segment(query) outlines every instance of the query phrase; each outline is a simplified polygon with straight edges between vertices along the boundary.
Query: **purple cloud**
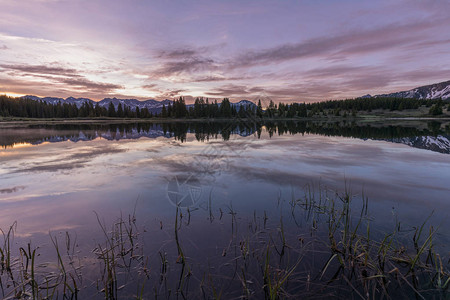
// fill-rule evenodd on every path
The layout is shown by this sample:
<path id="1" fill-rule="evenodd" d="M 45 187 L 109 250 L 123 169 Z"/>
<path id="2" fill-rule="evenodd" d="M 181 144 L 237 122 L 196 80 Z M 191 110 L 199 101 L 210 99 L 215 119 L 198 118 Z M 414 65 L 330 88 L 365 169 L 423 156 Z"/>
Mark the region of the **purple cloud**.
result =
<path id="1" fill-rule="evenodd" d="M 183 73 L 190 73 L 198 71 L 208 70 L 212 70 L 217 68 L 217 67 L 212 59 L 203 58 L 195 57 L 191 57 L 193 58 L 188 58 L 181 61 L 172 61 L 163 63 L 163 66 L 156 70 L 154 74 L 159 77 L 164 77 L 173 75 L 177 75 Z"/>
<path id="2" fill-rule="evenodd" d="M 123 86 L 115 84 L 96 82 L 90 80 L 81 75 L 77 70 L 69 68 L 38 65 L 27 65 L 23 64 L 19 65 L 12 65 L 2 64 L 0 66 L 4 71 L 9 71 L 17 77 L 23 78 L 24 76 L 45 79 L 50 82 L 64 84 L 64 88 L 81 88 L 86 89 L 87 92 L 108 94 L 114 91 L 114 90 L 123 88 Z M 29 85 L 28 81 L 21 79 L 13 83 L 19 83 L 19 85 Z M 5 84 L 6 80 L 0 78 L 0 84 Z"/>
<path id="3" fill-rule="evenodd" d="M 413 2 L 404 0 L 394 1 L 292 1 L 282 2 L 271 0 L 237 2 L 233 1 L 200 0 L 193 3 L 151 2 L 144 1 L 138 5 L 98 0 L 79 5 L 71 1 L 58 1 L 54 3 L 38 1 L 2 5 L 0 13 L 0 50 L 14 49 L 14 51 L 1 51 L 0 66 L 0 91 L 13 93 L 101 98 L 108 96 L 136 97 L 141 99 L 186 96 L 208 96 L 246 98 L 265 92 L 276 101 L 302 100 L 307 101 L 352 97 L 361 95 L 386 93 L 448 80 L 450 36 L 450 20 L 447 16 L 450 6 L 449 1 Z"/>
<path id="4" fill-rule="evenodd" d="M 326 59 L 332 59 L 337 55 L 345 57 L 352 55 L 358 55 L 385 50 L 392 49 L 401 46 L 405 46 L 414 47 L 425 30 L 432 28 L 435 24 L 428 22 L 420 22 L 418 23 L 409 23 L 400 25 L 394 24 L 374 29 L 359 31 L 353 31 L 338 36 L 324 37 L 307 40 L 303 42 L 286 44 L 270 48 L 259 50 L 251 50 L 239 56 L 230 63 L 230 67 L 239 68 L 252 66 L 260 64 L 264 65 L 277 63 L 285 61 L 315 57 L 322 57 Z M 442 21 L 450 24 L 447 20 Z M 423 45 L 423 42 L 418 43 Z"/>
<path id="5" fill-rule="evenodd" d="M 25 73 L 29 73 L 45 75 L 50 75 L 73 76 L 78 76 L 78 72 L 74 69 L 59 67 L 55 67 L 40 65 L 30 65 L 22 64 L 12 65 L 4 64 L 0 64 L 0 67 L 6 70 L 11 70 L 23 72 Z"/>

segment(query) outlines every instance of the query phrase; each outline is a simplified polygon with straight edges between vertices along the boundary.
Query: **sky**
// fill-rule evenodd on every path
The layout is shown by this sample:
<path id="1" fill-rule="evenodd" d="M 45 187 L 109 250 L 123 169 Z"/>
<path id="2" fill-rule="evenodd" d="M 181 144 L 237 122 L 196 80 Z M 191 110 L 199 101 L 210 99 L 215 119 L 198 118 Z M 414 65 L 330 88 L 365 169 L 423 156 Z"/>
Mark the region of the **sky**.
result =
<path id="1" fill-rule="evenodd" d="M 171 99 L 182 96 L 189 102 L 200 96 L 216 99 L 227 97 L 234 101 L 244 99 L 255 100 L 262 97 L 270 98 L 277 102 L 310 102 L 400 91 L 424 85 L 450 80 L 450 1 L 436 0 L 420 1 L 392 0 L 386 1 L 342 0 L 338 1 L 220 0 L 197 1 L 139 0 L 0 0 L 0 94 L 64 97 L 85 97 L 98 100 L 108 97 L 147 99 Z"/>

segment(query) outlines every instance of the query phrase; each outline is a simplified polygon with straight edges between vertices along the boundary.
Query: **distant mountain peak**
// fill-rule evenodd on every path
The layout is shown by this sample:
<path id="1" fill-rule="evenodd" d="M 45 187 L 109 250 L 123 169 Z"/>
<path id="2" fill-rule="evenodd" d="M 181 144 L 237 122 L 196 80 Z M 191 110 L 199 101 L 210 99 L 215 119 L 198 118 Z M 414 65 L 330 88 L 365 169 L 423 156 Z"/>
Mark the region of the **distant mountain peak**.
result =
<path id="1" fill-rule="evenodd" d="M 372 96 L 375 97 L 387 97 L 406 98 L 429 99 L 438 99 L 440 98 L 444 100 L 450 99 L 450 80 L 448 81 L 442 82 L 434 84 L 427 85 L 415 88 L 410 90 L 398 92 L 387 94 L 383 94 Z M 370 95 L 367 95 L 360 98 L 369 98 Z"/>

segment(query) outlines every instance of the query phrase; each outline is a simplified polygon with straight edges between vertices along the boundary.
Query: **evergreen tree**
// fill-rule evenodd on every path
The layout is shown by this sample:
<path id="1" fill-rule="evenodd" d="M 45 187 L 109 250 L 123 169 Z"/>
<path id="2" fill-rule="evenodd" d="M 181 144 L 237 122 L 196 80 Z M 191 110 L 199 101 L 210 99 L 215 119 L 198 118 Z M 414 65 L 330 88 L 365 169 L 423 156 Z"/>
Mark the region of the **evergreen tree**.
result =
<path id="1" fill-rule="evenodd" d="M 108 117 L 116 117 L 116 113 L 114 105 L 111 101 L 108 108 Z"/>
<path id="2" fill-rule="evenodd" d="M 193 116 L 195 118 L 203 117 L 202 116 L 202 104 L 199 98 L 196 98 L 194 103 Z"/>
<path id="3" fill-rule="evenodd" d="M 273 118 L 275 116 L 276 108 L 277 110 L 275 103 L 271 100 L 270 99 L 269 106 L 266 111 L 266 112 L 268 116 L 268 117 Z"/>
<path id="4" fill-rule="evenodd" d="M 257 109 L 256 113 L 257 117 L 262 118 L 263 116 L 263 109 L 261 104 L 261 100 L 259 98 L 258 102 Z"/>
<path id="5" fill-rule="evenodd" d="M 174 116 L 173 109 L 171 103 L 168 104 L 167 113 L 167 117 L 172 117 Z"/>
<path id="6" fill-rule="evenodd" d="M 117 117 L 122 118 L 124 117 L 124 113 L 123 108 L 121 103 L 119 103 L 117 110 L 117 114 L 116 112 Z"/>
<path id="7" fill-rule="evenodd" d="M 98 102 L 97 102 L 95 106 L 95 116 L 98 117 L 102 116 L 102 110 Z"/>
<path id="8" fill-rule="evenodd" d="M 442 107 L 442 106 L 438 104 L 434 104 L 431 108 L 430 107 L 429 114 L 434 116 L 443 114 Z"/>
<path id="9" fill-rule="evenodd" d="M 224 98 L 221 103 L 220 108 L 220 113 L 219 111 L 220 117 L 227 118 L 231 118 L 232 116 L 232 112 L 230 102 L 228 98 Z"/>
<path id="10" fill-rule="evenodd" d="M 174 115 L 177 118 L 183 118 L 187 116 L 188 111 L 187 111 L 184 99 L 181 96 L 179 99 L 174 101 L 173 105 Z"/>
<path id="11" fill-rule="evenodd" d="M 138 106 L 137 105 L 135 112 L 137 118 L 141 118 L 141 112 Z"/>
<path id="12" fill-rule="evenodd" d="M 307 107 L 305 103 L 298 105 L 298 116 L 301 117 L 307 117 Z"/>

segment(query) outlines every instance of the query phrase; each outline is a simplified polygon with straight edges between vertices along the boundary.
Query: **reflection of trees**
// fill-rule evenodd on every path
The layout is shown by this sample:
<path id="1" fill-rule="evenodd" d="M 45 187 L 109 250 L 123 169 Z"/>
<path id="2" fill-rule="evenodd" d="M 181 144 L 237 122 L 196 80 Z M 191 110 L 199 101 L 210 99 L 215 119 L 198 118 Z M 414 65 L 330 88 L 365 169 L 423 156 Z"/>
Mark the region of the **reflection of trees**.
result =
<path id="1" fill-rule="evenodd" d="M 293 121 L 266 121 L 257 123 L 235 122 L 177 122 L 156 124 L 152 123 L 102 124 L 70 124 L 48 125 L 35 125 L 20 129 L 0 129 L 0 146 L 7 147 L 19 143 L 26 143 L 37 144 L 47 141 L 53 142 L 70 140 L 74 141 L 85 140 L 90 140 L 100 137 L 111 140 L 130 139 L 144 137 L 154 138 L 159 136 L 172 137 L 181 142 L 185 142 L 188 133 L 193 133 L 197 141 L 206 142 L 212 139 L 220 138 L 227 141 L 234 135 L 246 136 L 255 134 L 259 138 L 264 131 L 271 137 L 275 135 L 298 134 L 317 134 L 327 136 L 334 136 L 351 137 L 365 139 L 378 139 L 391 140 L 401 138 L 410 138 L 420 136 L 450 135 L 450 126 L 441 126 L 440 122 L 434 121 L 428 122 L 422 130 L 418 126 L 369 124 L 363 125 L 352 123 L 341 123 Z"/>
<path id="2" fill-rule="evenodd" d="M 431 121 L 427 123 L 428 130 L 432 133 L 432 135 L 436 136 L 440 134 L 441 123 L 437 121 Z"/>

